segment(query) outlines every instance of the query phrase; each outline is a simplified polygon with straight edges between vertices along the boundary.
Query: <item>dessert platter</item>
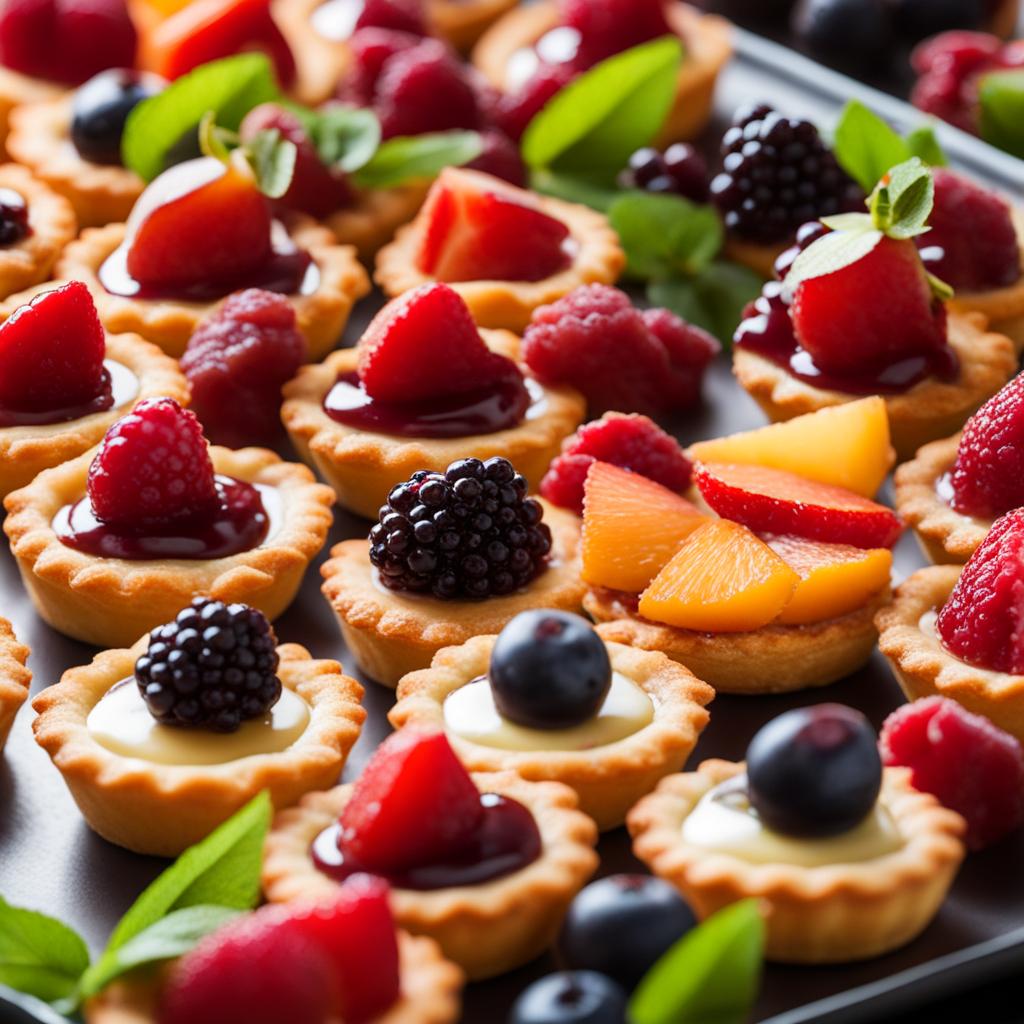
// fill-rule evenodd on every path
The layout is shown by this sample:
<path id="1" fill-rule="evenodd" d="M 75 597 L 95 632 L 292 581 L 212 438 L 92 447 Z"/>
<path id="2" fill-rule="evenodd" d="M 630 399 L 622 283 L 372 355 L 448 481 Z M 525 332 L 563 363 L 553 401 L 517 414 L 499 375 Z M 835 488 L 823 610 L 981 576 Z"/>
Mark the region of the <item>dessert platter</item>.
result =
<path id="1" fill-rule="evenodd" d="M 0 586 L 0 1017 L 91 1024 L 664 1024 L 875 1020 L 1020 967 L 1024 954 L 1024 646 L 1019 627 L 1024 571 L 1024 171 L 1015 159 L 678 0 L 324 0 L 7 0 L 0 12 L 0 492 L 5 506 Z"/>

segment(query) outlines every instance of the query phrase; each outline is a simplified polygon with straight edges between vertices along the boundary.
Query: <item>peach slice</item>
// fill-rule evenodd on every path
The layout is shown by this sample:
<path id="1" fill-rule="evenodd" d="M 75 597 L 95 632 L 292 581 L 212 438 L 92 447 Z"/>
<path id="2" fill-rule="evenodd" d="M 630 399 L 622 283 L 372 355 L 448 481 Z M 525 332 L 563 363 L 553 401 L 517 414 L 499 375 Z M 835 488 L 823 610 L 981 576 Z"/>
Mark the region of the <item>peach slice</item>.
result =
<path id="1" fill-rule="evenodd" d="M 717 633 L 754 631 L 775 620 L 791 599 L 801 578 L 766 544 L 744 526 L 727 520 L 707 520 L 688 536 L 675 555 L 640 596 L 639 613 L 647 619 L 684 629 Z"/>
<path id="2" fill-rule="evenodd" d="M 694 443 L 688 452 L 695 461 L 761 465 L 791 472 L 808 479 L 848 489 L 865 497 L 872 497 L 879 489 L 895 460 L 885 403 L 881 397 L 872 396 L 797 417 L 788 421 L 717 439 Z"/>
<path id="3" fill-rule="evenodd" d="M 684 539 L 706 519 L 693 504 L 652 480 L 608 463 L 594 462 L 586 477 L 582 537 L 582 576 L 587 583 L 633 593 L 642 591 L 672 557 Z"/>

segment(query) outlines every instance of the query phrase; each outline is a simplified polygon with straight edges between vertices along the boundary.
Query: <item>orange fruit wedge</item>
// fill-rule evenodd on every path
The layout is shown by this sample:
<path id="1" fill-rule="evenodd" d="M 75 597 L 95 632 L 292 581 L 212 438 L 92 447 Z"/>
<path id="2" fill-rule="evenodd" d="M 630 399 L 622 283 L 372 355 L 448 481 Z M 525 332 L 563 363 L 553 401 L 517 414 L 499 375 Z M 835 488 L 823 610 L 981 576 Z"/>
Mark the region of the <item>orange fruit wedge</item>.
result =
<path id="1" fill-rule="evenodd" d="M 729 520 L 706 520 L 690 533 L 674 556 L 649 585 L 640 597 L 639 612 L 646 619 L 685 629 L 717 633 L 754 631 L 775 620 L 790 601 L 800 581 L 799 575 L 749 529 Z"/>
<path id="2" fill-rule="evenodd" d="M 683 540 L 706 519 L 692 503 L 648 478 L 607 463 L 594 462 L 586 477 L 582 534 L 582 577 L 589 584 L 635 593 L 642 591 L 674 554 Z"/>
<path id="3" fill-rule="evenodd" d="M 876 395 L 797 417 L 789 421 L 692 445 L 689 450 L 691 458 L 699 461 L 758 465 L 788 471 L 811 480 L 844 488 L 866 497 L 872 497 L 879 489 L 895 460 L 884 399 Z"/>

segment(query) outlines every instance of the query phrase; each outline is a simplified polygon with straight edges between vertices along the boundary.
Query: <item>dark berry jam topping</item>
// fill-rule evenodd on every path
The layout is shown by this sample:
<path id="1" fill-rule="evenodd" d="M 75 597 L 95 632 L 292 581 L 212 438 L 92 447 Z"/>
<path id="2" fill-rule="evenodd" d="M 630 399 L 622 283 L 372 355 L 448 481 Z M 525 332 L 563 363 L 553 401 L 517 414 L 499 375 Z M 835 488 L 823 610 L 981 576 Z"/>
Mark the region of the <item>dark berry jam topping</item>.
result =
<path id="1" fill-rule="evenodd" d="M 24 197 L 15 190 L 8 188 L 0 188 L 0 246 L 10 246 L 18 243 L 27 237 L 32 233 L 28 218 L 28 206 Z"/>
<path id="2" fill-rule="evenodd" d="M 106 524 L 97 518 L 87 496 L 59 510 L 51 524 L 59 540 L 68 546 L 96 557 L 135 560 L 174 559 L 215 559 L 251 550 L 263 542 L 269 530 L 270 521 L 259 486 L 219 474 L 215 480 L 221 503 L 213 516 L 193 523 L 177 523 L 163 531 L 150 526 L 142 530 Z"/>
<path id="3" fill-rule="evenodd" d="M 357 429 L 397 436 L 445 439 L 493 433 L 517 426 L 525 418 L 530 405 L 543 398 L 542 388 L 533 380 L 507 379 L 488 389 L 441 399 L 411 403 L 388 403 L 373 398 L 363 389 L 356 372 L 341 375 L 324 400 L 323 409 L 334 420 Z"/>
<path id="4" fill-rule="evenodd" d="M 112 360 L 106 360 L 104 364 L 101 391 L 88 402 L 66 407 L 45 409 L 41 408 L 16 408 L 0 404 L 0 428 L 47 425 L 68 422 L 124 405 L 138 393 L 138 379 L 129 368 Z"/>
<path id="5" fill-rule="evenodd" d="M 466 845 L 459 856 L 443 863 L 420 865 L 400 872 L 383 874 L 388 882 L 396 888 L 425 891 L 461 886 L 482 884 L 511 874 L 533 863 L 541 855 L 542 841 L 532 814 L 517 801 L 495 794 L 481 794 L 483 818 L 474 841 Z M 339 847 L 341 825 L 335 824 L 324 830 L 314 841 L 310 853 L 316 868 L 339 883 L 356 873 L 381 874 L 344 857 Z"/>
<path id="6" fill-rule="evenodd" d="M 931 377 L 946 381 L 955 380 L 959 372 L 959 361 L 954 351 L 948 346 L 908 357 L 879 370 L 856 375 L 831 374 L 819 368 L 810 354 L 797 343 L 781 282 L 769 282 L 737 329 L 734 342 L 737 346 L 759 355 L 781 367 L 792 376 L 815 388 L 859 395 L 888 394 L 902 394 L 923 380 Z"/>

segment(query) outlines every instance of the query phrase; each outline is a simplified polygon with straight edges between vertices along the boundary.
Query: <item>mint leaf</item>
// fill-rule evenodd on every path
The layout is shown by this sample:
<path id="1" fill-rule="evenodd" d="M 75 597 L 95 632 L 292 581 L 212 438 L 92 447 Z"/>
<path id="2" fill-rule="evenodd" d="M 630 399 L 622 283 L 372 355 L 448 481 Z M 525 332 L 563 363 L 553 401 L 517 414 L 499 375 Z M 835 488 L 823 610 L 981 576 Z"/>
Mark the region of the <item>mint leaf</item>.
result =
<path id="1" fill-rule="evenodd" d="M 377 151 L 381 141 L 381 129 L 379 120 L 372 110 L 343 107 L 333 107 L 317 113 L 307 127 L 322 162 L 329 166 L 334 166 L 347 173 L 354 172 L 369 163 Z"/>
<path id="2" fill-rule="evenodd" d="M 742 1024 L 747 1020 L 759 989 L 763 961 L 764 927 L 756 900 L 745 900 L 719 911 L 685 936 L 660 959 L 641 982 L 629 1003 L 630 1024 Z"/>
<path id="3" fill-rule="evenodd" d="M 991 73 L 982 77 L 980 81 L 979 95 L 981 115 L 980 122 L 980 134 L 984 140 L 1018 157 L 1024 158 L 1024 68 Z"/>
<path id="4" fill-rule="evenodd" d="M 480 135 L 475 132 L 452 131 L 389 139 L 381 144 L 371 159 L 355 172 L 354 179 L 359 186 L 379 188 L 395 186 L 412 180 L 433 178 L 447 166 L 459 166 L 470 162 L 482 153 L 483 144 Z"/>
<path id="5" fill-rule="evenodd" d="M 784 281 L 784 290 L 788 298 L 792 298 L 799 284 L 806 280 L 838 271 L 858 261 L 868 255 L 884 237 L 883 232 L 869 226 L 865 228 L 830 232 L 814 242 L 797 256 Z"/>
<path id="6" fill-rule="evenodd" d="M 535 191 L 570 202 L 580 203 L 602 212 L 607 212 L 611 205 L 623 195 L 619 189 L 596 185 L 585 179 L 574 176 L 559 174 L 546 169 L 539 169 L 532 172 L 530 176 L 530 188 Z"/>
<path id="7" fill-rule="evenodd" d="M 259 131 L 245 146 L 245 155 L 254 172 L 258 186 L 265 195 L 272 199 L 278 199 L 285 195 L 291 184 L 294 174 L 297 157 L 297 146 L 283 137 L 278 129 Z"/>
<path id="8" fill-rule="evenodd" d="M 528 125 L 521 147 L 525 161 L 533 169 L 547 168 L 610 184 L 635 150 L 649 143 L 659 132 L 676 96 L 678 73 L 683 57 L 683 48 L 677 37 L 664 37 L 625 51 L 595 66 L 562 89 Z"/>
<path id="9" fill-rule="evenodd" d="M 39 912 L 12 906 L 0 897 L 0 983 L 50 1002 L 68 997 L 74 990 L 82 973 L 89 966 L 89 953 L 82 938 L 62 922 Z"/>
<path id="10" fill-rule="evenodd" d="M 917 156 L 926 164 L 933 167 L 946 166 L 948 161 L 936 136 L 934 129 L 929 125 L 923 125 L 912 130 L 905 138 L 911 156 Z"/>
<path id="11" fill-rule="evenodd" d="M 846 104 L 834 133 L 834 153 L 841 166 L 869 194 L 890 168 L 907 160 L 912 155 L 908 144 L 881 118 L 859 101 L 851 100 Z"/>
<path id="12" fill-rule="evenodd" d="M 912 238 L 927 231 L 927 221 L 932 209 L 934 200 L 934 184 L 931 172 L 917 156 L 892 168 L 878 185 L 870 199 L 871 216 L 875 226 L 891 238 L 903 240 Z"/>
<path id="13" fill-rule="evenodd" d="M 127 120 L 122 140 L 123 164 L 149 182 L 167 168 L 170 154 L 178 147 L 183 137 L 195 133 L 205 115 L 212 110 L 220 126 L 236 131 L 246 114 L 257 105 L 277 99 L 279 92 L 271 63 L 264 54 L 246 53 L 203 65 L 173 82 L 162 92 L 144 101 L 133 109 Z"/>

